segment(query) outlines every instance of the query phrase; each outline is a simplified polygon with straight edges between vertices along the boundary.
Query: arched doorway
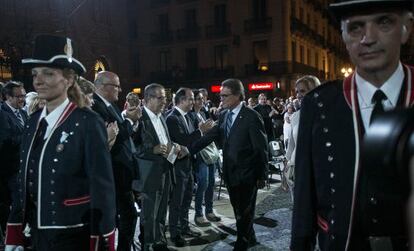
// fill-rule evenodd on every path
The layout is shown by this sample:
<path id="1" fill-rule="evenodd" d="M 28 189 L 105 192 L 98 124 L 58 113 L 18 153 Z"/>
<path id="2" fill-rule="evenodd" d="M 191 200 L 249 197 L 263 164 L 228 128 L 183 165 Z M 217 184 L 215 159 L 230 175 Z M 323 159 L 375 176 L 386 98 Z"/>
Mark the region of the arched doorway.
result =
<path id="1" fill-rule="evenodd" d="M 97 74 L 102 71 L 106 71 L 110 70 L 109 67 L 109 65 L 105 57 L 104 56 L 100 56 L 95 62 L 94 67 L 94 76 L 96 79 Z"/>

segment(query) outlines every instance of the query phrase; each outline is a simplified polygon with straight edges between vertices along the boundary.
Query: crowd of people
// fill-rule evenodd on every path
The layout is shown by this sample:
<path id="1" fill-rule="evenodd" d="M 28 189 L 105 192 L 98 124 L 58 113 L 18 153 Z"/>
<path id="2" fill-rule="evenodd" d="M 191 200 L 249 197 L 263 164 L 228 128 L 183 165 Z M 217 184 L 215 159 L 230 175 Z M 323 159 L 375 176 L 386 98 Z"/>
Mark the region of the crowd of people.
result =
<path id="1" fill-rule="evenodd" d="M 167 229 L 171 243 L 177 247 L 186 246 L 186 238 L 202 235 L 190 225 L 189 210 L 194 196 L 195 213 L 193 223 L 204 228 L 223 219 L 214 212 L 213 197 L 217 170 L 226 184 L 236 221 L 237 235 L 233 250 L 242 251 L 258 244 L 253 224 L 258 189 L 263 188 L 268 179 L 269 143 L 279 141 L 285 151 L 283 176 L 294 203 L 293 208 L 291 250 L 312 250 L 317 246 L 322 250 L 409 250 L 409 245 L 406 207 L 410 188 L 404 180 L 410 175 L 394 172 L 391 167 L 379 170 L 365 161 L 360 151 L 364 137 L 385 111 L 412 106 L 414 102 L 412 76 L 414 69 L 400 62 L 400 48 L 409 38 L 413 23 L 412 2 L 405 0 L 362 0 L 333 3 L 329 8 L 341 24 L 343 40 L 357 71 L 342 81 L 331 81 L 322 84 L 316 76 L 304 75 L 296 80 L 294 97 L 268 99 L 265 93 L 251 95 L 247 100 L 242 81 L 232 77 L 221 82 L 220 103 L 216 105 L 209 100 L 207 89 L 179 88 L 172 97 L 167 97 L 164 86 L 156 82 L 146 85 L 142 98 L 133 92 L 127 93 L 121 110 L 117 105 L 122 88 L 119 77 L 115 72 L 100 71 L 92 82 L 80 76 L 87 71 L 82 63 L 73 57 L 74 45 L 70 38 L 48 35 L 36 36 L 33 56 L 21 62 L 32 71 L 34 92 L 26 93 L 23 83 L 13 80 L 1 85 L 0 134 L 0 152 L 2 160 L 0 171 L 0 232 L 4 237 L 5 250 L 131 250 L 139 216 L 141 250 L 168 250 Z M 138 217 L 137 206 L 142 210 Z"/>

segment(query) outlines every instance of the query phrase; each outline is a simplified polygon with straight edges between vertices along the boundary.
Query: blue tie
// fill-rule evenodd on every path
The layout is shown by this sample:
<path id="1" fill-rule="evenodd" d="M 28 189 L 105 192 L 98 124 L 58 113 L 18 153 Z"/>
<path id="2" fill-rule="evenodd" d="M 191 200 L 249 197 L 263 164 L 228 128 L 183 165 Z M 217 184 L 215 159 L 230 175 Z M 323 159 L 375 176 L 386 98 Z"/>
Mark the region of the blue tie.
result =
<path id="1" fill-rule="evenodd" d="M 230 111 L 228 114 L 226 121 L 226 129 L 225 127 L 226 131 L 225 131 L 226 133 L 226 137 L 230 136 L 229 135 L 232 124 L 232 120 L 233 112 Z"/>

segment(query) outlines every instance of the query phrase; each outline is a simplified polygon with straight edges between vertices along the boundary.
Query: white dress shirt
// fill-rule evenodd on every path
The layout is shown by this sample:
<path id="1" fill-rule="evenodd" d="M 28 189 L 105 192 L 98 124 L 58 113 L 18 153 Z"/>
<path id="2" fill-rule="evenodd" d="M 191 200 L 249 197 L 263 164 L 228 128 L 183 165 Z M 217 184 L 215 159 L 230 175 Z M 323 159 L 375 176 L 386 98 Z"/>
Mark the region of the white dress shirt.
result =
<path id="1" fill-rule="evenodd" d="M 153 113 L 150 109 L 148 109 L 145 105 L 144 108 L 148 115 L 152 123 L 157 134 L 159 140 L 161 144 L 166 145 L 168 144 L 168 138 L 164 127 L 161 121 L 161 114 L 155 115 L 157 114 Z"/>
<path id="2" fill-rule="evenodd" d="M 387 98 L 387 99 L 383 101 L 383 105 L 385 111 L 393 109 L 397 104 L 399 96 L 403 83 L 404 77 L 404 73 L 403 68 L 400 62 L 396 70 L 386 82 L 379 88 L 378 88 L 369 82 L 364 79 L 357 73 L 355 78 L 356 82 L 358 97 L 358 101 L 362 119 L 363 123 L 365 129 L 369 128 L 371 114 L 373 110 L 374 106 L 371 102 L 373 96 L 375 92 L 379 89 L 383 91 Z"/>
<path id="3" fill-rule="evenodd" d="M 45 106 L 42 111 L 39 121 L 44 117 L 48 125 L 44 136 L 44 139 L 48 138 L 55 126 L 57 126 L 58 121 L 65 109 L 69 103 L 69 101 L 67 98 L 64 102 L 54 109 L 51 113 L 47 114 L 47 107 Z"/>

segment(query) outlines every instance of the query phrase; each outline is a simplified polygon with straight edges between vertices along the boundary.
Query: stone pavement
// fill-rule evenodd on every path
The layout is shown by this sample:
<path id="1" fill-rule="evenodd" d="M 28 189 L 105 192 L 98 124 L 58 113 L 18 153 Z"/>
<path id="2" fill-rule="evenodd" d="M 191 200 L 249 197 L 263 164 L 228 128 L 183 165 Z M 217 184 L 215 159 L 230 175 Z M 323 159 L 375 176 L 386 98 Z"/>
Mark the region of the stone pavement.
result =
<path id="1" fill-rule="evenodd" d="M 284 191 L 280 187 L 279 179 L 276 182 L 274 179 L 269 188 L 259 190 L 257 198 L 256 211 L 256 217 L 254 227 L 257 239 L 260 244 L 249 249 L 250 251 L 273 250 L 289 250 L 292 208 L 292 204 L 289 193 Z M 197 251 L 201 250 L 206 251 L 214 250 L 221 251 L 228 251 L 232 250 L 236 237 L 236 229 L 233 211 L 226 190 L 221 193 L 220 200 L 217 200 L 217 190 L 215 193 L 214 210 L 223 220 L 219 223 L 215 223 L 208 227 L 198 227 L 192 224 L 192 228 L 202 232 L 202 236 L 197 238 L 187 238 L 187 246 L 180 248 L 176 248 L 169 242 L 169 246 L 172 250 L 189 251 Z M 190 223 L 194 223 L 194 210 L 190 208 Z"/>

